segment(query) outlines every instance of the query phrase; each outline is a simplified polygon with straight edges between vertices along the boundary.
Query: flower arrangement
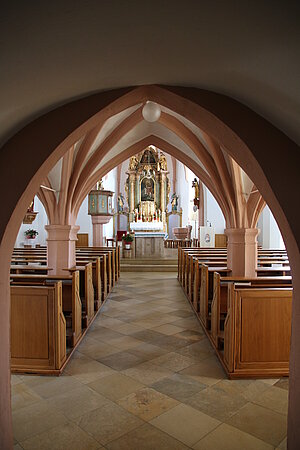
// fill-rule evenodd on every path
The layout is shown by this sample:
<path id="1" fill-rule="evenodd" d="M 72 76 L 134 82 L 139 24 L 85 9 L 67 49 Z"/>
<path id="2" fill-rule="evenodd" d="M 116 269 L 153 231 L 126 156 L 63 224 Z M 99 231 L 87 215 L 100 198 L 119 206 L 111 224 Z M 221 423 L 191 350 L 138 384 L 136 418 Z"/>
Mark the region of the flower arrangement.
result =
<path id="1" fill-rule="evenodd" d="M 39 234 L 36 230 L 32 229 L 27 229 L 24 233 L 27 239 L 35 239 L 38 234 Z"/>
<path id="2" fill-rule="evenodd" d="M 127 234 L 122 236 L 122 240 L 126 243 L 130 243 L 133 242 L 133 238 L 128 232 Z"/>

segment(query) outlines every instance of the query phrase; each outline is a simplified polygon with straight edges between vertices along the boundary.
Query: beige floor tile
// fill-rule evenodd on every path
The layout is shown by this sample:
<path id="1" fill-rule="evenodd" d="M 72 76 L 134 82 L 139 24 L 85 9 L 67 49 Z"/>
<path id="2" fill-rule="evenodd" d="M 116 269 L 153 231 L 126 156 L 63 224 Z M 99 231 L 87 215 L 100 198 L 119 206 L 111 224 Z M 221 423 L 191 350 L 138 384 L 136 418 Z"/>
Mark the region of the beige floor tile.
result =
<path id="1" fill-rule="evenodd" d="M 280 379 L 262 379 L 261 381 L 269 385 L 273 385 L 277 383 L 279 380 Z"/>
<path id="2" fill-rule="evenodd" d="M 23 380 L 27 386 L 41 397 L 46 399 L 51 397 L 65 392 L 74 390 L 82 385 L 80 382 L 73 377 L 65 373 L 61 377 L 31 376 L 24 376 Z"/>
<path id="3" fill-rule="evenodd" d="M 142 388 L 144 385 L 135 380 L 120 373 L 116 373 L 100 379 L 93 382 L 88 385 L 93 390 L 114 401 L 126 396 Z"/>
<path id="4" fill-rule="evenodd" d="M 216 388 L 216 384 L 201 391 L 190 398 L 186 399 L 185 403 L 221 421 L 223 421 L 230 417 L 234 414 L 243 406 L 248 402 L 240 393 L 229 393 L 225 390 Z"/>
<path id="5" fill-rule="evenodd" d="M 167 350 L 164 349 L 155 345 L 150 344 L 145 342 L 144 342 L 138 346 L 128 350 L 128 352 L 139 357 L 143 358 L 145 361 L 152 360 L 167 353 Z"/>
<path id="6" fill-rule="evenodd" d="M 222 424 L 207 435 L 192 447 L 196 450 L 256 450 L 272 450 L 274 447 L 262 441 L 247 433 L 245 433 L 237 429 L 226 424 Z"/>
<path id="7" fill-rule="evenodd" d="M 170 409 L 175 407 L 179 402 L 171 398 L 150 388 L 146 387 L 139 390 L 117 401 L 118 404 L 131 413 L 139 417 L 145 421 L 149 421 L 155 417 Z"/>
<path id="8" fill-rule="evenodd" d="M 200 382 L 206 385 L 210 386 L 216 383 L 222 379 L 225 379 L 226 376 L 219 362 L 215 356 L 207 357 L 203 356 L 204 359 L 198 363 L 190 366 L 179 373 L 187 375 Z"/>
<path id="9" fill-rule="evenodd" d="M 149 424 L 145 424 L 140 427 L 132 431 L 118 439 L 106 445 L 107 450 L 187 450 L 188 448 L 182 443 L 176 440 L 167 434 L 163 432 L 155 427 Z"/>
<path id="10" fill-rule="evenodd" d="M 101 363 L 85 356 L 81 357 L 77 352 L 65 368 L 65 373 L 72 376 L 75 379 L 85 384 L 89 383 L 97 379 L 114 373 L 113 369 L 112 369 Z"/>
<path id="11" fill-rule="evenodd" d="M 143 328 L 131 323 L 123 323 L 125 324 L 118 326 L 120 327 L 115 328 L 116 331 L 123 334 L 128 335 L 130 335 L 139 331 L 142 331 L 143 329 Z"/>
<path id="12" fill-rule="evenodd" d="M 54 427 L 68 422 L 66 417 L 54 408 L 50 408 L 45 401 L 41 400 L 40 402 L 36 403 L 13 412 L 12 416 L 13 424 L 13 431 L 15 439 L 20 442 L 30 437 Z"/>
<path id="13" fill-rule="evenodd" d="M 12 386 L 12 407 L 14 411 L 15 411 L 21 408 L 28 406 L 37 402 L 41 400 L 41 396 L 40 396 L 24 383 L 22 382 Z"/>
<path id="14" fill-rule="evenodd" d="M 230 380 L 226 379 L 220 381 L 214 385 L 215 389 L 220 390 L 225 393 L 229 395 L 242 395 L 245 399 L 249 401 L 253 401 L 261 396 L 266 390 L 270 389 L 270 386 L 268 384 L 264 383 L 260 380 L 241 380 L 243 379 L 237 380 Z"/>
<path id="15" fill-rule="evenodd" d="M 254 403 L 265 407 L 282 414 L 287 414 L 288 402 L 288 391 L 284 389 L 281 389 L 275 386 L 273 386 L 263 392 L 260 396 L 256 397 L 253 401 Z"/>
<path id="16" fill-rule="evenodd" d="M 56 427 L 32 437 L 26 440 L 21 443 L 24 450 L 65 450 L 69 449 L 76 450 L 99 450 L 104 448 L 100 446 L 98 442 L 73 423 L 69 423 Z"/>
<path id="17" fill-rule="evenodd" d="M 232 417 L 225 422 L 260 439 L 272 445 L 276 446 L 280 444 L 286 435 L 287 424 L 285 415 L 277 413 L 273 411 L 255 404 L 249 403 L 243 407 Z"/>
<path id="18" fill-rule="evenodd" d="M 206 386 L 198 382 L 187 376 L 182 375 L 175 372 L 171 377 L 161 379 L 155 383 L 151 387 L 154 389 L 167 395 L 172 398 L 184 403 L 191 397 L 192 397 L 198 393 L 202 390 L 206 388 Z"/>
<path id="19" fill-rule="evenodd" d="M 100 326 L 102 326 L 106 328 L 114 330 L 113 329 L 116 327 L 122 326 L 123 322 L 117 319 L 106 316 L 100 315 L 99 318 L 97 325 Z"/>
<path id="20" fill-rule="evenodd" d="M 113 346 L 106 342 L 99 342 L 92 340 L 96 343 L 90 343 L 90 344 L 83 347 L 80 345 L 78 349 L 78 352 L 88 357 L 93 359 L 97 359 L 103 357 L 116 353 L 120 351 L 118 348 Z"/>
<path id="21" fill-rule="evenodd" d="M 82 387 L 76 389 L 57 396 L 55 396 L 50 399 L 46 400 L 48 406 L 57 410 L 64 414 L 68 419 L 72 420 L 100 407 L 107 403 L 107 398 L 91 389 L 85 385 L 80 386 Z"/>
<path id="22" fill-rule="evenodd" d="M 155 364 L 170 370 L 176 372 L 180 371 L 194 364 L 195 364 L 195 359 L 184 356 L 178 353 L 172 352 L 170 352 L 166 354 L 152 360 L 151 361 L 152 364 Z"/>
<path id="23" fill-rule="evenodd" d="M 82 416 L 77 422 L 80 427 L 96 439 L 100 444 L 105 445 L 109 442 L 114 440 L 138 427 L 144 423 L 141 419 L 129 413 L 115 403 L 109 402 L 100 408 Z"/>
<path id="24" fill-rule="evenodd" d="M 163 414 L 152 420 L 151 424 L 187 445 L 192 446 L 208 433 L 218 426 L 220 422 L 186 405 L 180 404 Z"/>
<path id="25" fill-rule="evenodd" d="M 286 377 L 279 380 L 279 381 L 275 383 L 275 386 L 283 389 L 288 390 L 289 388 L 289 379 L 290 378 Z"/>
<path id="26" fill-rule="evenodd" d="M 162 368 L 149 362 L 146 362 L 126 370 L 123 373 L 128 376 L 133 378 L 142 383 L 149 386 L 150 385 L 161 379 L 172 375 L 173 372 L 167 369 Z"/>
<path id="27" fill-rule="evenodd" d="M 287 450 L 287 438 L 285 438 L 276 449 L 277 450 Z"/>
<path id="28" fill-rule="evenodd" d="M 184 330 L 184 329 L 173 325 L 170 323 L 166 323 L 168 324 L 161 325 L 157 327 L 153 328 L 153 330 L 167 335 L 174 335 Z"/>
<path id="29" fill-rule="evenodd" d="M 12 374 L 11 377 L 11 386 L 12 386 L 22 383 L 23 381 L 21 377 L 17 375 Z"/>
<path id="30" fill-rule="evenodd" d="M 15 445 L 14 443 L 13 450 L 22 450 L 22 446 L 21 448 L 20 444 L 16 443 Z"/>
<path id="31" fill-rule="evenodd" d="M 142 356 L 133 354 L 132 352 L 127 351 L 123 350 L 122 352 L 116 353 L 103 358 L 99 358 L 99 361 L 103 364 L 110 368 L 114 369 L 116 371 L 120 371 L 125 370 L 138 365 L 145 361 L 145 360 Z"/>
<path id="32" fill-rule="evenodd" d="M 142 343 L 142 341 L 135 338 L 131 336 L 126 336 L 126 335 L 119 338 L 111 340 L 111 345 L 112 345 L 119 348 L 119 351 L 124 349 L 125 350 L 136 347 Z"/>

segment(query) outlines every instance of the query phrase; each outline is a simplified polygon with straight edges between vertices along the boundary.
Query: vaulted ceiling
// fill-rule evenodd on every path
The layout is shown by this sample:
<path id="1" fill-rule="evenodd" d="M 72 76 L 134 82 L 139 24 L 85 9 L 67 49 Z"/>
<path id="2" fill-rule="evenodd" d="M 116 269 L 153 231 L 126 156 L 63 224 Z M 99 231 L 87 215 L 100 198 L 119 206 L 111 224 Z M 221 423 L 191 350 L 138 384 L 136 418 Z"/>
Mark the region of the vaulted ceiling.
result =
<path id="1" fill-rule="evenodd" d="M 144 104 L 137 101 L 136 105 L 126 107 L 126 95 L 121 102 L 125 102 L 121 113 L 118 107 L 111 105 L 109 114 L 103 121 L 99 120 L 88 132 L 83 135 L 70 147 L 66 147 L 65 154 L 52 169 L 42 184 L 58 192 L 40 189 L 38 195 L 44 204 L 47 211 L 50 223 L 74 223 L 81 205 L 85 197 L 100 178 L 113 168 L 128 158 L 150 145 L 154 145 L 182 162 L 193 171 L 214 195 L 222 210 L 225 218 L 227 227 L 254 227 L 265 202 L 248 176 L 222 147 L 221 143 L 208 134 L 199 126 L 174 109 L 159 104 L 162 113 L 157 121 L 152 123 L 144 120 L 142 112 Z M 132 95 L 136 92 L 146 96 L 152 92 L 159 96 L 168 96 L 168 92 L 164 88 L 154 87 L 140 88 L 133 90 Z"/>

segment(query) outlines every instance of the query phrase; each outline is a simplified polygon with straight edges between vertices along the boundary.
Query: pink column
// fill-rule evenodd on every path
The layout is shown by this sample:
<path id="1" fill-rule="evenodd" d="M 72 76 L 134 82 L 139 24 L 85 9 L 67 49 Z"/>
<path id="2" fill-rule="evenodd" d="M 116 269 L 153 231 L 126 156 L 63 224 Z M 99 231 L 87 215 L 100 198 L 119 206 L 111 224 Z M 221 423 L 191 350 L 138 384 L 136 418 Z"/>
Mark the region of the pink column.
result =
<path id="1" fill-rule="evenodd" d="M 93 246 L 103 246 L 103 225 L 108 223 L 110 220 L 112 216 L 98 215 L 92 215 L 93 235 Z"/>
<path id="2" fill-rule="evenodd" d="M 79 230 L 79 226 L 63 225 L 48 225 L 44 227 L 48 233 L 47 244 L 47 260 L 48 266 L 52 269 L 48 274 L 57 275 L 66 275 L 65 269 L 76 266 L 76 248 L 77 234 Z"/>
<path id="3" fill-rule="evenodd" d="M 225 232 L 228 238 L 227 253 L 227 265 L 232 271 L 232 275 L 235 276 L 256 277 L 257 259 L 257 242 L 258 228 L 238 228 L 236 229 L 226 229 Z"/>

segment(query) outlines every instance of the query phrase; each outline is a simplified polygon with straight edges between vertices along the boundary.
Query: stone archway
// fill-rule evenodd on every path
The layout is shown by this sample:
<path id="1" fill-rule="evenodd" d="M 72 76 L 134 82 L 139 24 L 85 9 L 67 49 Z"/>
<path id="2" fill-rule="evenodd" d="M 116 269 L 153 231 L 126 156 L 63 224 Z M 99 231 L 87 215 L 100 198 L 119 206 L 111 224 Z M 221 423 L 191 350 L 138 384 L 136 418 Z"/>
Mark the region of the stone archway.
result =
<path id="1" fill-rule="evenodd" d="M 300 389 L 295 385 L 300 376 L 300 354 L 296 347 L 297 340 L 300 333 L 297 317 L 300 313 L 300 269 L 299 246 L 300 237 L 298 213 L 294 206 L 297 202 L 297 175 L 299 164 L 299 147 L 286 136 L 261 117 L 240 103 L 228 97 L 194 88 L 145 86 L 137 88 L 128 88 L 93 95 L 58 108 L 34 121 L 14 136 L 3 146 L 0 159 L 1 175 L 0 179 L 2 215 L 0 223 L 0 287 L 1 291 L 0 306 L 0 353 L 0 386 L 1 398 L 0 402 L 1 424 L 0 442 L 4 448 L 11 448 L 11 436 L 9 350 L 9 269 L 10 257 L 19 226 L 25 211 L 32 197 L 38 189 L 39 183 L 63 154 L 79 137 L 98 123 L 107 119 L 112 111 L 116 112 L 151 99 L 183 115 L 221 143 L 224 148 L 250 176 L 271 208 L 280 228 L 286 243 L 294 277 L 294 289 L 289 417 L 289 436 L 290 448 L 296 448 L 300 426 L 297 411 L 300 398 Z M 282 184 L 282 174 L 288 174 L 288 179 Z"/>

